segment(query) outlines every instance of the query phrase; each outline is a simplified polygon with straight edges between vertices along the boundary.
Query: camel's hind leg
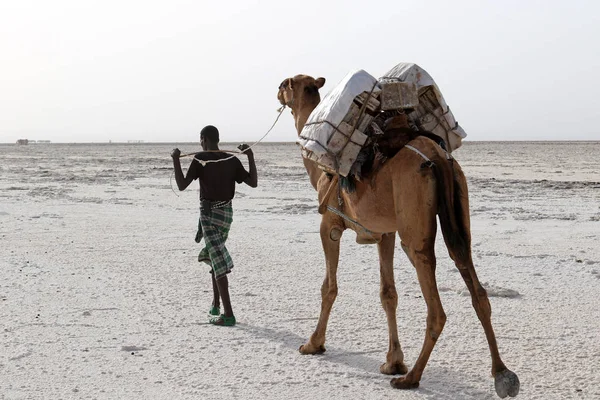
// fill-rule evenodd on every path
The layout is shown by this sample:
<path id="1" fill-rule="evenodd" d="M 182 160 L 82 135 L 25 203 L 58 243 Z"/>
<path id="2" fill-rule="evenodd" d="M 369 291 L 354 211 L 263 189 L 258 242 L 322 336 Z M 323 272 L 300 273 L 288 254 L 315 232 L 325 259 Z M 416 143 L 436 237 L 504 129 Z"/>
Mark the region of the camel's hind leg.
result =
<path id="1" fill-rule="evenodd" d="M 407 369 L 404 363 L 404 356 L 399 342 L 396 315 L 398 299 L 394 278 L 393 262 L 395 239 L 395 233 L 390 234 L 384 234 L 381 241 L 378 245 L 380 264 L 380 274 L 381 282 L 380 291 L 381 303 L 386 313 L 389 335 L 389 347 L 385 362 L 380 368 L 381 373 L 390 375 L 399 374 L 405 374 Z"/>
<path id="2" fill-rule="evenodd" d="M 303 354 L 315 354 L 325 352 L 325 339 L 327 324 L 333 304 L 337 296 L 338 289 L 337 282 L 337 272 L 339 257 L 340 241 L 342 229 L 330 219 L 328 215 L 324 215 L 321 223 L 320 234 L 326 261 L 326 275 L 321 288 L 321 293 L 322 299 L 320 316 L 315 330 L 308 342 L 300 347 L 299 351 Z"/>
<path id="3" fill-rule="evenodd" d="M 392 379 L 390 383 L 393 387 L 401 389 L 409 389 L 418 387 L 424 369 L 427 363 L 434 346 L 442 331 L 446 321 L 446 316 L 441 303 L 435 277 L 436 262 L 434 253 L 432 240 L 427 240 L 428 244 L 421 250 L 406 246 L 402 242 L 402 247 L 416 270 L 423 295 L 427 305 L 427 324 L 425 337 L 422 349 L 415 364 L 406 376 Z"/>
<path id="4" fill-rule="evenodd" d="M 470 231 L 469 208 L 466 185 L 466 181 L 460 169 L 456 167 L 455 172 L 459 186 L 460 194 L 460 202 L 462 223 L 465 228 L 466 242 L 466 248 L 462 249 L 454 249 L 450 246 L 448 246 L 450 256 L 454 261 L 471 295 L 472 304 L 483 327 L 488 343 L 492 360 L 492 375 L 495 379 L 495 388 L 498 395 L 502 398 L 509 396 L 513 397 L 517 395 L 520 387 L 520 383 L 516 374 L 507 369 L 500 357 L 494 331 L 491 322 L 491 308 L 486 291 L 481 284 L 478 278 L 473 264 L 470 245 Z"/>
<path id="5" fill-rule="evenodd" d="M 437 228 L 436 213 L 437 207 L 436 182 L 428 167 L 426 169 L 419 158 L 418 164 L 422 168 L 414 169 L 402 165 L 397 168 L 404 172 L 394 174 L 393 190 L 395 213 L 402 247 L 416 271 L 422 293 L 427 305 L 427 314 L 425 338 L 421 351 L 413 367 L 404 377 L 394 378 L 390 382 L 393 387 L 403 389 L 409 389 L 418 387 L 424 369 L 437 340 L 441 333 L 446 321 L 446 317 L 441 302 L 435 279 L 436 261 L 434 249 Z M 407 154 L 406 160 L 410 160 L 411 155 Z M 411 157 L 420 158 L 416 154 Z"/>
<path id="6" fill-rule="evenodd" d="M 503 398 L 507 396 L 514 397 L 518 394 L 520 386 L 519 380 L 516 374 L 509 370 L 507 368 L 501 359 L 491 321 L 491 308 L 486 291 L 480 283 L 474 268 L 472 260 L 464 265 L 457 262 L 456 264 L 467 286 L 471 296 L 473 306 L 484 329 L 491 355 L 492 361 L 492 375 L 495 379 L 495 388 L 499 397 Z"/>

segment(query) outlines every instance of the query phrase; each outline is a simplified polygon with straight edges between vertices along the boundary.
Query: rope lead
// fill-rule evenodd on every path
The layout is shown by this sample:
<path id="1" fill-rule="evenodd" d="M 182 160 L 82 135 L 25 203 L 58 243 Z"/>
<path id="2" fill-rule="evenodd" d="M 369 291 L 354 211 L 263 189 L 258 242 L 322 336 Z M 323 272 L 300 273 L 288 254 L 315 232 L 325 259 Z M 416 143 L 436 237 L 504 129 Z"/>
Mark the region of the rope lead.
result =
<path id="1" fill-rule="evenodd" d="M 286 107 L 286 105 L 282 105 L 279 109 L 277 109 L 278 113 L 279 113 L 277 117 L 274 122 L 265 134 L 257 141 L 243 151 L 239 152 L 224 151 L 222 152 L 227 152 L 234 153 L 234 155 L 222 159 L 216 160 L 201 160 L 196 157 L 195 153 L 187 154 L 180 156 L 180 158 L 189 156 L 194 155 L 193 160 L 197 161 L 203 166 L 209 163 L 220 162 L 228 160 L 236 157 L 236 154 L 244 154 L 247 150 L 251 149 L 256 145 L 262 141 L 272 130 L 275 126 Z M 173 188 L 172 182 L 172 178 L 174 174 L 174 170 L 170 176 L 170 187 L 178 198 L 179 196 Z"/>

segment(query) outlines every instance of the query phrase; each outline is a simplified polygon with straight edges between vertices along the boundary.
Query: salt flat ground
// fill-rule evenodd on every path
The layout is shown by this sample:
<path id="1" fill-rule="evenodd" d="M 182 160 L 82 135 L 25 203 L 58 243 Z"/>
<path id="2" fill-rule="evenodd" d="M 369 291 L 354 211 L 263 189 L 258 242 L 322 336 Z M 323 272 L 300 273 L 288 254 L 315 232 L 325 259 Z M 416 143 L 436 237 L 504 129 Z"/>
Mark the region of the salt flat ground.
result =
<path id="1" fill-rule="evenodd" d="M 338 295 L 329 324 L 326 354 L 306 357 L 296 351 L 314 330 L 320 308 L 320 287 L 324 274 L 324 258 L 320 246 L 316 194 L 307 181 L 298 150 L 293 144 L 266 144 L 255 147 L 259 173 L 259 189 L 239 185 L 234 203 L 235 215 L 229 245 L 236 266 L 229 280 L 238 326 L 229 329 L 206 324 L 212 294 L 207 267 L 196 262 L 199 246 L 193 242 L 198 216 L 197 185 L 177 195 L 172 191 L 170 154 L 173 144 L 39 145 L 0 145 L 0 399 L 495 399 L 490 359 L 484 335 L 462 281 L 438 237 L 438 282 L 448 321 L 425 370 L 419 390 L 395 391 L 377 370 L 385 358 L 388 343 L 385 315 L 380 305 L 377 247 L 355 245 L 352 231 L 343 236 Z M 454 154 L 469 178 L 474 257 L 478 274 L 488 288 L 500 351 L 508 367 L 520 375 L 522 399 L 600 399 L 600 310 L 600 143 L 468 142 Z M 414 272 L 397 243 L 395 270 L 399 295 L 398 318 L 401 341 L 409 368 L 418 356 L 424 336 L 426 310 Z M 196 150 L 196 144 L 179 144 L 184 152 Z"/>

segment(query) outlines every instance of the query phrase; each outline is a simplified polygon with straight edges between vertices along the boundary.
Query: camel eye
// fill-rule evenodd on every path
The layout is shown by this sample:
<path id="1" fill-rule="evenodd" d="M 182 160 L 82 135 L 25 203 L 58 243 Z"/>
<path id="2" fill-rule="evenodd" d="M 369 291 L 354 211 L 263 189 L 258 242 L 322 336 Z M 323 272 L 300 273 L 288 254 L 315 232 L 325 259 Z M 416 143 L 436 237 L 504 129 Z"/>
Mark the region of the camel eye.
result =
<path id="1" fill-rule="evenodd" d="M 283 89 L 287 88 L 288 84 L 288 79 L 284 80 L 279 86 L 280 91 L 282 89 Z"/>

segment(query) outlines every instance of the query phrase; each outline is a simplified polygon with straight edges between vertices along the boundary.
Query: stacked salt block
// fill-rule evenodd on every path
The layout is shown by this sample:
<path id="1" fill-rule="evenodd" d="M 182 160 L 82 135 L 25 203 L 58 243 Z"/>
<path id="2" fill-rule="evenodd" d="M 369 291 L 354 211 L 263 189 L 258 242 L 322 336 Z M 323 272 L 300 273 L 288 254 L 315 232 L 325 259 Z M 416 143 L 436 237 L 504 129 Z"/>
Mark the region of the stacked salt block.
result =
<path id="1" fill-rule="evenodd" d="M 400 63 L 390 70 L 379 80 L 380 84 L 395 82 L 400 82 L 414 84 L 418 92 L 418 103 L 408 115 L 412 122 L 420 129 L 431 132 L 442 138 L 446 143 L 449 153 L 461 146 L 462 139 L 466 137 L 465 131 L 459 126 L 438 87 L 431 76 L 424 69 L 413 63 Z"/>
<path id="2" fill-rule="evenodd" d="M 413 109 L 419 105 L 419 100 L 418 91 L 416 85 L 411 82 L 392 81 L 390 82 L 380 82 L 381 89 L 381 111 L 388 111 L 404 109 Z"/>

